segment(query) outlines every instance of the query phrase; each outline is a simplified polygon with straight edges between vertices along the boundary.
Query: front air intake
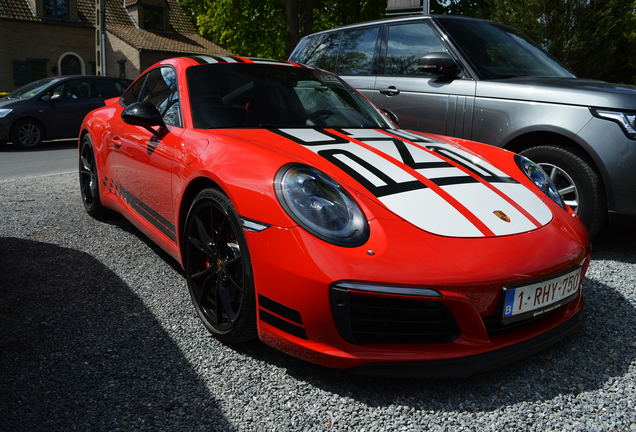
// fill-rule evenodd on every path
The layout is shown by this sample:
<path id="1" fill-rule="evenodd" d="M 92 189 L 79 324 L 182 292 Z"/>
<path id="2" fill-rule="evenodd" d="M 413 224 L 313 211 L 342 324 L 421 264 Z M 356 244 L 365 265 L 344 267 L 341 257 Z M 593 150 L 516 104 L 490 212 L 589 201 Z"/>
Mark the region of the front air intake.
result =
<path id="1" fill-rule="evenodd" d="M 393 295 L 396 290 L 391 288 L 386 295 L 380 295 L 376 292 L 364 292 L 336 285 L 331 288 L 331 304 L 334 321 L 341 336 L 348 342 L 355 345 L 372 344 L 430 344 L 447 343 L 456 339 L 461 334 L 458 325 L 449 309 L 439 301 L 434 301 L 429 297 L 420 297 Z"/>

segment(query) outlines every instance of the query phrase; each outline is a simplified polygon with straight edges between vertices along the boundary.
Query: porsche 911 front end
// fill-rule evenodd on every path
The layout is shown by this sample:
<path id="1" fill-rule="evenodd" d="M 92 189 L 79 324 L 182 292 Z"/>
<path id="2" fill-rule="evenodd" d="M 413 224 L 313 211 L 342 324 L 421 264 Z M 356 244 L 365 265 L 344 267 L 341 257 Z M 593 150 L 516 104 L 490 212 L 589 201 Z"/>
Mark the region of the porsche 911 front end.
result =
<path id="1" fill-rule="evenodd" d="M 294 164 L 282 167 L 274 179 L 279 201 L 298 226 L 249 234 L 250 251 L 262 258 L 252 262 L 257 290 L 257 312 L 260 338 L 272 346 L 313 362 L 366 374 L 450 377 L 464 376 L 519 359 L 569 336 L 583 321 L 581 283 L 590 258 L 588 234 L 576 216 L 552 191 L 549 180 L 531 162 L 510 153 L 497 150 L 499 158 L 494 164 L 477 156 L 469 142 L 461 146 L 410 133 L 351 130 L 324 132 L 286 129 L 276 132 L 332 162 L 338 154 L 339 168 L 350 174 L 339 183 L 315 168 Z M 444 206 L 427 196 L 434 193 L 445 198 Z M 365 150 L 378 157 L 371 165 L 360 162 L 373 159 Z M 369 181 L 373 186 L 359 187 Z"/>

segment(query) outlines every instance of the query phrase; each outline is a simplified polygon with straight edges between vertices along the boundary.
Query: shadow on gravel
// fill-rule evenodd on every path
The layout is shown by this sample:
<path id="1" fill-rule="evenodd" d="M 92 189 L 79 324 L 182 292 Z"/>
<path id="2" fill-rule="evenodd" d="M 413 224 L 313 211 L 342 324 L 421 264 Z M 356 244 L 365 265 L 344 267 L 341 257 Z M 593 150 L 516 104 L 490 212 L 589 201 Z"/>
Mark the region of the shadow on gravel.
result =
<path id="1" fill-rule="evenodd" d="M 605 228 L 592 240 L 593 248 L 593 260 L 614 260 L 630 264 L 636 264 L 636 227 L 629 230 L 615 231 L 610 231 Z"/>
<path id="2" fill-rule="evenodd" d="M 134 236 L 142 242 L 174 270 L 185 278 L 185 273 L 179 262 L 154 242 L 123 216 L 107 208 L 106 214 L 98 217 L 94 217 L 93 219 L 104 225 L 109 225 L 117 228 Z"/>
<path id="3" fill-rule="evenodd" d="M 285 355 L 261 344 L 251 344 L 235 350 L 285 369 L 288 374 L 296 379 L 343 397 L 349 397 L 374 407 L 386 407 L 392 404 L 423 411 L 436 410 L 451 412 L 492 411 L 500 408 L 504 404 L 551 400 L 561 397 L 567 398 L 583 392 L 601 389 L 626 375 L 636 356 L 636 311 L 633 305 L 614 288 L 602 282 L 610 271 L 598 280 L 588 277 L 584 281 L 586 324 L 567 339 L 539 353 L 501 368 L 458 380 L 425 380 L 370 378 L 354 376 L 345 372 L 319 367 Z M 634 242 L 625 242 L 625 235 L 596 239 L 602 245 L 595 259 L 618 259 L 622 262 L 635 262 Z"/>
<path id="4" fill-rule="evenodd" d="M 204 430 L 232 430 L 213 398 L 177 347 L 142 303 L 114 273 L 88 254 L 49 244 L 13 238 L 0 238 L 0 421 L 0 430 L 30 431 L 45 430 L 142 430 L 191 430 L 194 424 Z"/>

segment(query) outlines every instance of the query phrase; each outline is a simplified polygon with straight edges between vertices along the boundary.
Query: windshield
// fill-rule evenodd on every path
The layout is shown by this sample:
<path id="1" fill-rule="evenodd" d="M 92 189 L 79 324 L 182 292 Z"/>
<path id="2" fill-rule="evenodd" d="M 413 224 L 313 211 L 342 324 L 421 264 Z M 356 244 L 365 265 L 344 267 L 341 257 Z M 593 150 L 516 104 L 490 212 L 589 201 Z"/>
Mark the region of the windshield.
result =
<path id="1" fill-rule="evenodd" d="M 5 98 L 28 98 L 32 97 L 37 94 L 51 83 L 53 79 L 49 78 L 47 79 L 43 79 L 32 82 L 8 94 Z"/>
<path id="2" fill-rule="evenodd" d="M 483 79 L 498 79 L 522 76 L 541 77 L 575 77 L 552 57 L 540 48 L 535 43 L 513 28 L 487 21 L 465 19 L 449 17 L 438 17 L 438 21 L 463 52 Z"/>
<path id="3" fill-rule="evenodd" d="M 378 110 L 356 91 L 334 75 L 323 71 L 284 65 L 241 63 L 198 65 L 187 70 L 187 77 L 194 128 L 286 127 L 391 128 L 395 127 Z"/>

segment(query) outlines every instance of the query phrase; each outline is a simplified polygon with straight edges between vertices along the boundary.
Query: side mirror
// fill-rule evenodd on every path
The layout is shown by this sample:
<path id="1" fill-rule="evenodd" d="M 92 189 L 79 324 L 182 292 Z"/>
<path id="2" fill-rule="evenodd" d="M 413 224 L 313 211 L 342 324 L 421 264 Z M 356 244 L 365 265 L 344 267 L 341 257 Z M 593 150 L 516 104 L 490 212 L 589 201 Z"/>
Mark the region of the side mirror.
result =
<path id="1" fill-rule="evenodd" d="M 149 102 L 137 102 L 132 104 L 131 104 L 125 108 L 121 115 L 122 120 L 126 123 L 132 125 L 141 126 L 156 134 L 160 133 L 167 127 L 161 115 L 156 106 Z M 159 127 L 156 131 L 152 128 L 157 126 Z"/>
<path id="2" fill-rule="evenodd" d="M 417 67 L 420 72 L 425 72 L 444 77 L 453 77 L 458 75 L 460 71 L 460 67 L 448 53 L 444 52 L 433 52 L 425 55 L 419 58 Z"/>
<path id="3" fill-rule="evenodd" d="M 396 125 L 397 125 L 399 120 L 397 115 L 393 112 L 387 109 L 382 109 L 382 112 Z"/>

